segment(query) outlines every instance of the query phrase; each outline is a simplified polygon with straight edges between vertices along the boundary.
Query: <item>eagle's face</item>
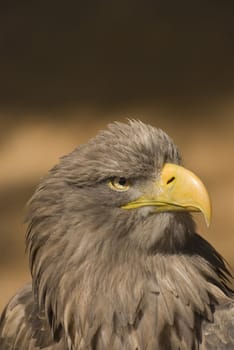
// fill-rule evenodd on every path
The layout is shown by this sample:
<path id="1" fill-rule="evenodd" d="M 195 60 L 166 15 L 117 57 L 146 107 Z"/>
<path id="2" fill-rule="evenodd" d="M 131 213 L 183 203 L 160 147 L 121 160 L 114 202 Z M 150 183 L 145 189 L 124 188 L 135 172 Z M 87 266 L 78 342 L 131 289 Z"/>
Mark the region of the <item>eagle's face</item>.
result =
<path id="1" fill-rule="evenodd" d="M 88 230 L 96 233 L 101 231 L 101 237 L 125 237 L 137 242 L 137 246 L 148 249 L 158 245 L 161 249 L 162 241 L 169 248 L 164 232 L 172 232 L 175 237 L 175 246 L 183 244 L 186 235 L 195 229 L 188 211 L 202 211 L 208 222 L 210 217 L 210 205 L 208 196 L 204 187 L 200 180 L 193 174 L 179 165 L 181 161 L 177 148 L 169 137 L 162 131 L 140 122 L 131 122 L 127 124 L 117 123 L 110 126 L 109 130 L 101 132 L 97 136 L 62 159 L 59 165 L 52 169 L 49 175 L 43 183 L 43 190 L 38 193 L 36 197 L 44 196 L 44 210 L 52 213 L 64 224 L 67 236 L 70 229 L 84 232 Z M 148 236 L 144 238 L 145 227 L 148 227 Z M 51 235 L 57 235 L 53 231 Z"/>

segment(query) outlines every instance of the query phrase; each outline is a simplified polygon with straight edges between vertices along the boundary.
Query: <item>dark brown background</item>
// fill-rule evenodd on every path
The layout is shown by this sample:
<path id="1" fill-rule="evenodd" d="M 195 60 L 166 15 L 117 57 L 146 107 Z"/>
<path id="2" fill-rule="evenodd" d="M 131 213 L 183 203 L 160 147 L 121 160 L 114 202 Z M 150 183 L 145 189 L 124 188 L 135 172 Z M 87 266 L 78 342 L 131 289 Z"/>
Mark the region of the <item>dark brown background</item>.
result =
<path id="1" fill-rule="evenodd" d="M 109 122 L 134 117 L 162 128 L 170 134 L 182 151 L 185 165 L 199 175 L 204 181 L 211 195 L 213 206 L 213 219 L 211 227 L 207 230 L 202 219 L 198 216 L 199 231 L 221 252 L 234 268 L 233 244 L 234 240 L 234 163 L 233 158 L 234 134 L 234 6 L 232 1 L 100 1 L 87 0 L 82 2 L 36 2 L 29 4 L 18 2 L 2 5 L 0 11 L 0 227 L 0 310 L 8 299 L 29 277 L 26 257 L 24 253 L 24 224 L 25 206 L 39 180 L 58 159 L 62 155 L 70 151 L 77 145 L 86 141 Z"/>

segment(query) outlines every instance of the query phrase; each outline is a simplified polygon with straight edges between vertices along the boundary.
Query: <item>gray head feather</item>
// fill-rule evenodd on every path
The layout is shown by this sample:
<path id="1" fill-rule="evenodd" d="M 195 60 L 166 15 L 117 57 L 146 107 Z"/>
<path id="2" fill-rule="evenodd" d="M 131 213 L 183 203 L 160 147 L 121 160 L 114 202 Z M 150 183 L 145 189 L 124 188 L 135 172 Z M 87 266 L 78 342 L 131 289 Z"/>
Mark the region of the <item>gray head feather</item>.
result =
<path id="1" fill-rule="evenodd" d="M 228 293 L 223 279 L 227 271 L 222 259 L 211 246 L 195 233 L 194 224 L 189 213 L 160 213 L 152 215 L 142 208 L 131 211 L 123 211 L 120 206 L 138 197 L 141 192 L 141 184 L 156 178 L 160 170 L 165 162 L 180 164 L 181 160 L 177 149 L 172 140 L 162 131 L 138 121 L 131 121 L 127 124 L 119 123 L 110 124 L 108 130 L 101 132 L 86 144 L 79 147 L 60 161 L 41 182 L 30 203 L 28 219 L 29 223 L 27 242 L 33 279 L 34 292 L 41 310 L 46 313 L 53 332 L 58 334 L 58 329 L 64 329 L 65 336 L 76 350 L 81 343 L 91 349 L 144 349 L 169 349 L 172 341 L 189 348 L 198 346 L 202 319 L 212 319 L 211 306 L 215 299 L 215 293 L 218 288 L 223 294 Z M 115 176 L 125 177 L 131 180 L 132 185 L 129 191 L 120 193 L 112 190 L 106 183 Z M 166 331 L 168 333 L 167 342 L 163 346 L 162 339 Z"/>

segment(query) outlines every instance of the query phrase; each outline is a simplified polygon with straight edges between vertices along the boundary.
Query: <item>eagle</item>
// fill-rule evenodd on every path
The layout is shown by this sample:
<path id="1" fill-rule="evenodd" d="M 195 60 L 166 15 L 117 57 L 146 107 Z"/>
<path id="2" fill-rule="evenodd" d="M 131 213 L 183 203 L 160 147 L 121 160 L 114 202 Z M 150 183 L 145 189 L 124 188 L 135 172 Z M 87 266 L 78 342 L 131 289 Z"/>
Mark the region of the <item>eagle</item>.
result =
<path id="1" fill-rule="evenodd" d="M 162 130 L 137 120 L 113 123 L 90 140 L 62 158 L 41 181 L 28 205 L 26 244 L 32 278 L 32 282 L 24 286 L 9 302 L 2 313 L 0 321 L 0 350 L 7 350 L 183 350 L 228 350 L 234 349 L 234 293 L 230 286 L 232 275 L 223 258 L 210 244 L 197 233 L 191 212 L 201 212 L 208 225 L 211 218 L 211 205 L 207 191 L 203 183 L 194 173 L 182 166 L 180 153 L 171 138 Z"/>

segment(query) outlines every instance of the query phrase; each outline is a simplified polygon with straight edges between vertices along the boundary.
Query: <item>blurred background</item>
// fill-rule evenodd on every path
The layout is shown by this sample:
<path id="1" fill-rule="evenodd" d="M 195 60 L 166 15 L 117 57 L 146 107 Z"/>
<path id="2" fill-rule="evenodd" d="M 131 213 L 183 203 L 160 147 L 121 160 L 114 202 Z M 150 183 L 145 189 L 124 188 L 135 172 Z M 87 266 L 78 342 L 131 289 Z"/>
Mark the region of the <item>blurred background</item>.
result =
<path id="1" fill-rule="evenodd" d="M 21 285 L 30 278 L 24 245 L 26 204 L 40 179 L 57 161 L 59 157 L 69 152 L 78 145 L 85 142 L 112 121 L 136 118 L 162 128 L 172 137 L 181 150 L 185 165 L 201 177 L 209 190 L 213 205 L 213 218 L 211 226 L 208 230 L 200 216 L 196 216 L 199 232 L 211 242 L 234 269 L 234 161 L 233 157 L 234 137 L 234 3 L 230 1 L 135 1 L 93 1 L 88 0 L 69 2 L 38 2 L 28 3 L 12 1 L 1 4 L 0 19 L 0 231 L 0 310 Z"/>

